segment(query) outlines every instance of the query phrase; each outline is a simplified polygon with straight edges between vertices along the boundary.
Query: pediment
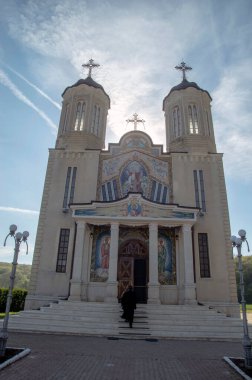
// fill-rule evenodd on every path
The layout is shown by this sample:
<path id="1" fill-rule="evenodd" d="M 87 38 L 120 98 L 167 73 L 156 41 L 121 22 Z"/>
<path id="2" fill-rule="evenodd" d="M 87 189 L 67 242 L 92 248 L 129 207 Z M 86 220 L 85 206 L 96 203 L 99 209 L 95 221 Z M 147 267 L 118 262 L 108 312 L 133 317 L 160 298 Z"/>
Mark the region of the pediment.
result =
<path id="1" fill-rule="evenodd" d="M 108 152 L 113 155 L 121 154 L 119 153 L 124 152 L 130 151 L 135 149 L 144 151 L 155 156 L 160 156 L 163 152 L 163 146 L 159 145 L 153 144 L 152 140 L 150 136 L 144 132 L 140 131 L 130 131 L 122 136 L 119 143 L 110 143 L 108 147 Z"/>
<path id="2" fill-rule="evenodd" d="M 154 220 L 186 220 L 195 223 L 199 209 L 194 207 L 186 207 L 175 204 L 161 204 L 145 199 L 140 193 L 130 193 L 124 198 L 116 201 L 108 202 L 92 202 L 88 204 L 72 204 L 70 207 L 72 210 L 74 218 L 83 218 L 87 220 L 101 219 L 106 220 L 115 219 L 126 222 Z"/>

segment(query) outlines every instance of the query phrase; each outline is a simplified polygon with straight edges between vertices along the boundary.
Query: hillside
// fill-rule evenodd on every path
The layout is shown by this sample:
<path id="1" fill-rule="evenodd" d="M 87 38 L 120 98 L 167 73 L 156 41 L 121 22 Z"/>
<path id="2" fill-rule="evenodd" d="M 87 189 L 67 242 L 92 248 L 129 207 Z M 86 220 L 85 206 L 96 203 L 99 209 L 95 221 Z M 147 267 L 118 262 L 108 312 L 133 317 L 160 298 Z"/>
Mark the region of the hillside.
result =
<path id="1" fill-rule="evenodd" d="M 29 283 L 30 279 L 31 265 L 19 264 L 17 267 L 14 287 L 16 288 L 20 288 L 28 290 Z M 9 286 L 10 275 L 11 271 L 12 265 L 11 263 L 6 263 L 0 262 L 0 288 L 5 287 L 3 288 L 8 288 Z"/>

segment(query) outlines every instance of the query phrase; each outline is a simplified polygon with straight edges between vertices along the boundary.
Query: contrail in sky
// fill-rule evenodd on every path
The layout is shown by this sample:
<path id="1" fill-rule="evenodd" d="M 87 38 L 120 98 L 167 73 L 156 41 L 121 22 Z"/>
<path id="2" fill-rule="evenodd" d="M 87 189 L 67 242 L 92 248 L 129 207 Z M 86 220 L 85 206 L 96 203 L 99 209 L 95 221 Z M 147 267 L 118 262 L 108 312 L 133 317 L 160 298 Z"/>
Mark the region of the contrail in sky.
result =
<path id="1" fill-rule="evenodd" d="M 57 108 L 60 110 L 61 110 L 61 108 L 60 104 L 56 102 L 50 97 L 45 93 L 38 87 L 32 83 L 22 75 L 15 70 L 11 68 L 11 67 L 6 64 L 2 62 L 7 68 L 17 76 L 27 83 L 30 86 L 36 90 L 39 94 L 45 98 L 52 104 Z"/>
<path id="2" fill-rule="evenodd" d="M 0 206 L 0 211 L 11 212 L 15 212 L 27 214 L 35 214 L 35 215 L 39 214 L 39 212 L 35 210 L 24 209 L 9 207 Z"/>
<path id="3" fill-rule="evenodd" d="M 5 86 L 20 100 L 26 104 L 34 110 L 40 115 L 40 117 L 44 119 L 47 123 L 54 131 L 58 129 L 57 127 L 49 117 L 22 93 L 17 87 L 8 77 L 0 68 L 0 83 L 1 83 Z"/>

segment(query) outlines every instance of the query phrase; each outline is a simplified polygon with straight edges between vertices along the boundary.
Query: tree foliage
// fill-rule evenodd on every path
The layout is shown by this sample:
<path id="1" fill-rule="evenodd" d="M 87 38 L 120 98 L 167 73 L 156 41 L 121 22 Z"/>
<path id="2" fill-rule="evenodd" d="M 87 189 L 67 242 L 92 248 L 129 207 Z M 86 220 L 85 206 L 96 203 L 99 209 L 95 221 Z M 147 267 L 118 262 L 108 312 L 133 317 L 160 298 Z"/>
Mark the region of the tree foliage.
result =
<path id="1" fill-rule="evenodd" d="M 251 304 L 252 304 L 252 256 L 244 256 L 242 257 L 243 275 L 244 279 L 245 297 L 246 303 Z M 237 286 L 238 298 L 239 302 L 241 301 L 240 288 L 240 276 L 238 268 L 238 259 L 236 256 L 234 260 L 235 265 L 236 279 Z"/>
<path id="2" fill-rule="evenodd" d="M 31 265 L 19 264 L 17 266 L 15 280 L 14 287 L 23 289 L 28 290 L 29 282 L 30 281 Z M 13 264 L 0 262 L 0 288 L 9 288 L 10 275 L 11 273 L 12 265 Z"/>
<path id="3" fill-rule="evenodd" d="M 27 290 L 14 288 L 12 294 L 12 300 L 10 310 L 12 312 L 18 312 L 24 309 L 25 299 L 27 294 Z M 5 312 L 7 299 L 8 293 L 8 289 L 2 288 L 0 288 L 0 311 L 1 313 Z"/>

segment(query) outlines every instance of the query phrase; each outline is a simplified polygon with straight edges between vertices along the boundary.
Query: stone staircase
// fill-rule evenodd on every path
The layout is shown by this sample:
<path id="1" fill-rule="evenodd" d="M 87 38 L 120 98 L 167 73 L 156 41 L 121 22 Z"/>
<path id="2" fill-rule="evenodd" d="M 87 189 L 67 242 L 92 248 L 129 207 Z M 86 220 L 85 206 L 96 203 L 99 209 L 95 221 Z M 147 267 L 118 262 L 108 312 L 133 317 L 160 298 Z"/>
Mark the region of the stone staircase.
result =
<path id="1" fill-rule="evenodd" d="M 243 334 L 242 323 L 241 319 L 227 317 L 206 306 L 190 305 L 149 305 L 138 304 L 135 313 L 133 328 L 129 328 L 128 324 L 120 317 L 122 313 L 121 308 L 119 304 L 110 304 L 90 302 L 81 302 L 59 301 L 59 303 L 53 303 L 46 307 L 42 307 L 38 310 L 23 311 L 16 315 L 10 316 L 9 323 L 9 331 L 19 331 L 53 333 L 105 336 L 112 339 L 123 338 L 136 338 L 152 339 L 156 338 L 218 340 L 240 340 Z"/>

